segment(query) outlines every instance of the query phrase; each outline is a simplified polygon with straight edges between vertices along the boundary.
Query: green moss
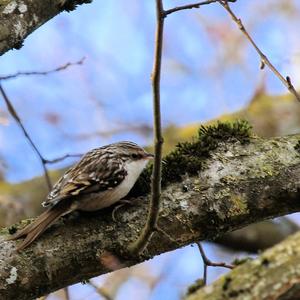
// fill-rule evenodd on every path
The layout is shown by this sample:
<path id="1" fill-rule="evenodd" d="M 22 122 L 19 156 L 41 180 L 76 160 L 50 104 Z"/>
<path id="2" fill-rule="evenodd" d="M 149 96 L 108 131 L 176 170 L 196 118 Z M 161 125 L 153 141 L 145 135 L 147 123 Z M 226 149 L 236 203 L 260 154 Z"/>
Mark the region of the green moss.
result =
<path id="1" fill-rule="evenodd" d="M 21 228 L 23 228 L 32 222 L 35 219 L 25 219 L 27 220 L 23 220 L 15 224 L 14 224 L 7 228 L 3 228 L 5 231 L 0 232 L 1 233 L 13 235 L 15 233 Z"/>
<path id="2" fill-rule="evenodd" d="M 266 259 L 268 258 L 263 258 L 262 262 L 261 260 L 261 265 L 266 266 L 264 267 L 268 267 L 270 263 L 270 260 Z"/>
<path id="3" fill-rule="evenodd" d="M 237 258 L 232 261 L 232 263 L 234 266 L 241 265 L 249 261 L 251 261 L 254 259 L 251 257 L 246 257 L 242 258 Z"/>
<path id="4" fill-rule="evenodd" d="M 207 126 L 201 126 L 198 131 L 198 136 L 194 138 L 192 142 L 186 142 L 178 143 L 175 149 L 170 153 L 164 157 L 162 169 L 162 187 L 172 182 L 180 181 L 182 175 L 186 174 L 195 175 L 205 167 L 205 160 L 210 157 L 210 153 L 218 147 L 220 143 L 224 142 L 231 143 L 239 141 L 240 143 L 244 144 L 249 142 L 251 134 L 251 127 L 247 121 L 241 120 L 223 123 L 219 122 L 213 125 Z M 136 197 L 150 192 L 150 186 L 152 170 L 152 165 L 150 165 L 142 174 L 129 195 L 131 197 Z"/>
<path id="5" fill-rule="evenodd" d="M 0 228 L 0 235 L 4 235 L 8 234 L 8 231 L 6 227 L 2 227 L 4 228 Z"/>
<path id="6" fill-rule="evenodd" d="M 16 233 L 17 229 L 17 226 L 13 225 L 8 228 L 8 233 L 12 235 L 12 234 Z"/>
<path id="7" fill-rule="evenodd" d="M 257 160 L 257 164 L 256 168 L 252 168 L 247 170 L 248 176 L 250 178 L 264 178 L 277 175 L 279 172 L 279 171 L 275 169 L 279 166 L 273 163 L 272 164 L 268 163 L 268 164 L 263 161 L 261 165 L 260 165 Z"/>
<path id="8" fill-rule="evenodd" d="M 228 276 L 223 277 L 224 283 L 223 281 L 222 287 L 223 291 L 227 291 L 229 288 L 231 281 L 232 283 L 232 277 L 231 279 L 230 275 L 226 275 Z"/>
<path id="9" fill-rule="evenodd" d="M 204 280 L 202 279 L 197 279 L 193 284 L 189 286 L 187 292 L 186 291 L 186 296 L 188 296 L 194 293 L 198 290 L 204 286 L 205 286 Z"/>
<path id="10" fill-rule="evenodd" d="M 23 46 L 23 41 L 18 41 L 14 44 L 13 49 L 14 49 L 18 50 L 22 48 Z"/>
<path id="11" fill-rule="evenodd" d="M 242 195 L 240 195 L 233 194 L 230 198 L 232 205 L 232 206 L 229 210 L 229 214 L 226 216 L 232 216 L 244 214 L 248 213 L 249 211 L 247 204 L 247 202 Z"/>

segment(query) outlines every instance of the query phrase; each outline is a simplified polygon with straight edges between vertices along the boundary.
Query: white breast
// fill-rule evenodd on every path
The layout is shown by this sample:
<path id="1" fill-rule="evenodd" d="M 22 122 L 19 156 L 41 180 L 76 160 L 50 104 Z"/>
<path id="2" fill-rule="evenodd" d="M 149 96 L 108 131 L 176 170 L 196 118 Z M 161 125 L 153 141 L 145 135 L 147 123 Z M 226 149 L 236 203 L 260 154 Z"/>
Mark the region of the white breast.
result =
<path id="1" fill-rule="evenodd" d="M 131 189 L 143 170 L 146 166 L 148 162 L 148 159 L 141 159 L 143 160 L 134 161 L 128 162 L 130 163 L 125 163 L 125 168 L 128 174 L 127 175 L 122 183 L 122 184 L 124 183 L 128 185 L 130 185 L 130 189 Z"/>

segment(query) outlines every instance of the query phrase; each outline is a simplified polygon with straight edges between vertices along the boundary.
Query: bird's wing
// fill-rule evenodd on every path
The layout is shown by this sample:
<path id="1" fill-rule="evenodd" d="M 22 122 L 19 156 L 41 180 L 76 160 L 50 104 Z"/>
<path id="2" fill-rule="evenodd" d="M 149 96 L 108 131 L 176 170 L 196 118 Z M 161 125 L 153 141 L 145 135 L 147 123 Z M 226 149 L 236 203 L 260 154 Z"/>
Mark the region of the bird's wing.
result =
<path id="1" fill-rule="evenodd" d="M 47 198 L 42 204 L 44 207 L 54 205 L 60 201 L 60 200 L 88 193 L 94 193 L 112 189 L 120 184 L 124 179 L 127 174 L 127 172 L 124 167 L 122 160 L 118 158 L 114 158 L 110 152 L 104 151 L 99 148 L 89 152 L 85 155 L 82 158 L 76 165 L 68 170 L 58 181 L 54 186 Z"/>

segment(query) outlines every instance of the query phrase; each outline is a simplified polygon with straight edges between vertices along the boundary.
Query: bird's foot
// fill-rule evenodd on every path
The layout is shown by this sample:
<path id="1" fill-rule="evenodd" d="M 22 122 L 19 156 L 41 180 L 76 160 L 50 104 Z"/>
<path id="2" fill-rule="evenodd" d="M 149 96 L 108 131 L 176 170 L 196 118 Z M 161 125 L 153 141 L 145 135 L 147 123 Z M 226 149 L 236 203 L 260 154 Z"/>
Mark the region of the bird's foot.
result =
<path id="1" fill-rule="evenodd" d="M 117 221 L 116 216 L 116 212 L 122 207 L 126 205 L 132 205 L 132 201 L 124 199 L 123 199 L 119 201 L 117 206 L 114 207 L 112 213 L 112 218 L 115 223 Z"/>

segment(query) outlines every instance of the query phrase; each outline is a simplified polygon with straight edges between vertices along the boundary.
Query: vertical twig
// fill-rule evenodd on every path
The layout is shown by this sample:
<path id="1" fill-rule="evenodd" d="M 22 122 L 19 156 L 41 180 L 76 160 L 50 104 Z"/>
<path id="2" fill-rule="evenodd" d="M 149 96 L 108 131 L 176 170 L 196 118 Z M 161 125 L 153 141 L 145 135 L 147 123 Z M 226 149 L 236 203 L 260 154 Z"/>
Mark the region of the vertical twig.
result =
<path id="1" fill-rule="evenodd" d="M 67 287 L 63 288 L 63 289 L 65 296 L 65 300 L 70 300 L 70 296 L 68 287 Z"/>
<path id="2" fill-rule="evenodd" d="M 156 229 L 159 212 L 161 188 L 161 169 L 162 151 L 163 139 L 161 127 L 160 95 L 160 88 L 161 66 L 162 57 L 163 37 L 163 30 L 165 17 L 162 0 L 156 0 L 156 29 L 155 48 L 153 69 L 151 77 L 152 82 L 153 98 L 154 128 L 154 135 L 155 155 L 152 176 L 152 195 L 148 214 L 146 224 L 141 234 L 137 240 L 129 246 L 129 253 L 138 253 L 144 250 L 153 233 Z"/>

